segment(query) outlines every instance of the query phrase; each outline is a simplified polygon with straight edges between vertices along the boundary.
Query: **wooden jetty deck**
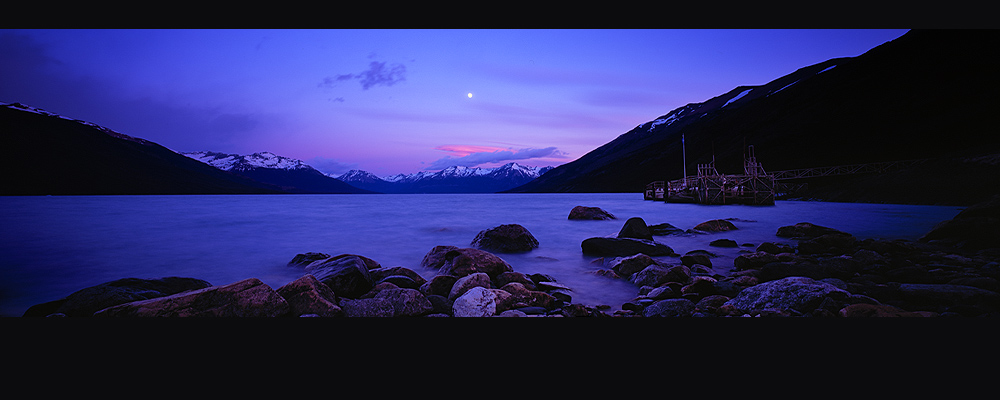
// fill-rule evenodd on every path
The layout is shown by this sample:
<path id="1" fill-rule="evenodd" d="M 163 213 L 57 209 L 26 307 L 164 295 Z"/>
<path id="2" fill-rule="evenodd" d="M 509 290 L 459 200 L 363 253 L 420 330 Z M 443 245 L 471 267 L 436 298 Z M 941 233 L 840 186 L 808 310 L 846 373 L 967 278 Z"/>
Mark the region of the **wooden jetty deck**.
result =
<path id="1" fill-rule="evenodd" d="M 865 173 L 878 173 L 900 168 L 927 160 L 911 160 L 810 168 L 780 171 L 769 173 L 765 171 L 754 155 L 752 146 L 748 146 L 748 153 L 744 155 L 744 173 L 736 175 L 721 174 L 715 169 L 714 161 L 708 164 L 699 164 L 697 174 L 672 181 L 657 181 L 647 184 L 644 194 L 644 200 L 664 201 L 670 203 L 694 203 L 710 205 L 738 204 L 755 205 L 774 205 L 775 198 L 778 193 L 787 193 L 803 186 L 805 184 L 784 182 L 790 180 L 826 176 Z"/>

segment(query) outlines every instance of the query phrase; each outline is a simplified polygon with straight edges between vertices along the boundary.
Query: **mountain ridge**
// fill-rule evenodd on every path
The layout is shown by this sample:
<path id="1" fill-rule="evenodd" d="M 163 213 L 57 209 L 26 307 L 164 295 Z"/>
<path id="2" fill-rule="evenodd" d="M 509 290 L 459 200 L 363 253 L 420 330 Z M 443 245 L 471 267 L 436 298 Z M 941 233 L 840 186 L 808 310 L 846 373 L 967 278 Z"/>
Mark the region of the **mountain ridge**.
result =
<path id="1" fill-rule="evenodd" d="M 157 194 L 269 194 L 284 193 L 280 188 L 216 169 L 178 154 L 172 150 L 150 141 L 133 137 L 86 121 L 70 118 L 16 102 L 0 104 L 0 170 L 5 171 L 0 177 L 0 195 L 88 195 Z"/>
<path id="2" fill-rule="evenodd" d="M 855 57 L 836 58 L 801 68 L 762 85 L 740 86 L 703 102 L 688 104 L 630 130 L 572 162 L 557 167 L 544 176 L 506 192 L 640 192 L 650 181 L 680 179 L 684 168 L 693 176 L 697 165 L 714 162 L 720 173 L 740 173 L 748 146 L 753 146 L 757 158 L 767 171 L 940 157 L 943 161 L 906 172 L 810 181 L 811 192 L 806 197 L 834 201 L 875 201 L 932 204 L 967 204 L 989 197 L 990 189 L 971 186 L 964 160 L 1000 152 L 1000 141 L 992 128 L 1000 80 L 995 72 L 1000 66 L 991 49 L 1000 44 L 1000 32 L 988 30 L 913 30 Z M 970 169 L 987 177 L 1000 176 L 990 165 Z M 681 137 L 685 138 L 686 164 L 682 152 Z M 925 188 L 932 183 L 941 190 L 930 191 Z"/>
<path id="3" fill-rule="evenodd" d="M 383 177 L 379 177 L 369 172 L 361 170 L 352 170 L 337 177 L 339 179 L 361 188 L 387 193 L 494 193 L 515 187 L 534 179 L 552 169 L 554 167 L 531 167 L 512 162 L 501 166 L 492 168 L 453 166 L 434 172 L 421 171 L 413 174 L 400 174 Z"/>

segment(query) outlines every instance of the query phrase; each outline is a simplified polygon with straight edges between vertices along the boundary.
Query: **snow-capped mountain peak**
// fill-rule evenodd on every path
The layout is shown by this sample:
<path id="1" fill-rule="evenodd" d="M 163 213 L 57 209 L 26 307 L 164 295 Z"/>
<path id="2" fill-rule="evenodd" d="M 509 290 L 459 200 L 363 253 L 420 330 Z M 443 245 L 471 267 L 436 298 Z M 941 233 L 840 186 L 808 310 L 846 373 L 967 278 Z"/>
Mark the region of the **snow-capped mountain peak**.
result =
<path id="1" fill-rule="evenodd" d="M 201 152 L 185 152 L 180 154 L 200 161 L 226 171 L 242 171 L 257 168 L 283 169 L 287 170 L 302 169 L 313 169 L 300 160 L 279 156 L 270 152 L 260 152 L 249 155 L 230 154 L 207 151 Z"/>
<path id="2" fill-rule="evenodd" d="M 538 177 L 554 167 L 529 167 L 512 162 L 502 166 L 490 168 L 459 166 L 452 166 L 436 172 L 422 171 L 410 174 L 398 174 L 380 178 L 366 171 L 353 170 L 335 178 L 362 188 L 390 193 L 494 192 L 511 188 L 525 183 Z"/>

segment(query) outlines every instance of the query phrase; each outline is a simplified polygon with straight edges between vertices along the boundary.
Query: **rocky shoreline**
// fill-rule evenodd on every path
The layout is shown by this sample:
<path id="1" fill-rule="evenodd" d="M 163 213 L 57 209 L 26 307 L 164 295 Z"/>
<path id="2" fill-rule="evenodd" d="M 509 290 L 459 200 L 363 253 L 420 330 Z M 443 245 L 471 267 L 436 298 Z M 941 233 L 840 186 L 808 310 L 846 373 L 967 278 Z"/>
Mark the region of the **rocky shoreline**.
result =
<path id="1" fill-rule="evenodd" d="M 805 222 L 779 228 L 774 236 L 793 240 L 794 244 L 767 242 L 740 251 L 728 275 L 712 272 L 712 250 L 696 250 L 680 255 L 653 237 L 689 233 L 665 224 L 649 226 L 640 218 L 627 219 L 617 237 L 586 238 L 580 245 L 583 253 L 600 256 L 595 274 L 611 279 L 625 279 L 637 287 L 637 296 L 614 311 L 610 305 L 589 306 L 572 302 L 573 291 L 550 275 L 521 273 L 496 254 L 531 251 L 539 242 L 519 224 L 504 225 L 481 231 L 467 248 L 436 246 L 425 255 L 419 267 L 437 272 L 428 280 L 414 270 L 399 266 L 386 267 L 363 255 L 311 253 L 296 254 L 287 266 L 303 270 L 301 277 L 275 290 L 254 277 L 217 287 L 197 278 L 122 279 L 79 290 L 62 299 L 34 305 L 24 313 L 23 317 L 170 317 L 193 316 L 248 317 L 833 317 L 1000 317 L 1000 195 L 990 201 L 967 208 L 951 220 L 943 222 L 917 241 L 858 239 L 849 233 Z M 617 219 L 599 208 L 580 206 L 571 211 L 569 219 Z M 738 229 L 726 220 L 712 220 L 694 227 L 695 233 L 710 233 Z M 722 239 L 710 246 L 737 246 Z"/>

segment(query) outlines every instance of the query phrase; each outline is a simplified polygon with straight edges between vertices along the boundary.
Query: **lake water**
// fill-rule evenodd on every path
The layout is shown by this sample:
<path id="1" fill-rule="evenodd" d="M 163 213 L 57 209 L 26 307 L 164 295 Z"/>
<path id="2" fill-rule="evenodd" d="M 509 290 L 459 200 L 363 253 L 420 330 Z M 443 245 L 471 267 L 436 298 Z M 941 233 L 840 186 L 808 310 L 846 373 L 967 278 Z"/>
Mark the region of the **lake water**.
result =
<path id="1" fill-rule="evenodd" d="M 468 246 L 479 231 L 503 224 L 521 224 L 541 243 L 539 248 L 522 254 L 497 254 L 519 272 L 548 274 L 572 289 L 573 303 L 611 306 L 613 311 L 636 296 L 638 288 L 626 281 L 597 276 L 593 272 L 603 267 L 597 257 L 583 255 L 579 244 L 589 237 L 616 235 L 628 217 L 642 217 L 649 225 L 667 223 L 685 230 L 711 219 L 732 219 L 738 230 L 707 235 L 655 236 L 680 254 L 700 248 L 720 255 L 712 260 L 715 273 L 730 274 L 733 259 L 749 247 L 729 249 L 708 246 L 709 242 L 723 238 L 756 245 L 765 241 L 789 242 L 774 235 L 779 227 L 806 221 L 830 227 L 864 238 L 917 239 L 939 222 L 953 218 L 962 207 L 779 201 L 773 206 L 710 206 L 643 201 L 641 194 L 477 194 L 100 196 L 0 197 L 0 316 L 20 316 L 31 305 L 62 298 L 77 290 L 121 278 L 195 277 L 219 286 L 255 276 L 275 289 L 303 275 L 303 270 L 285 266 L 297 253 L 360 254 L 387 266 L 405 266 L 430 279 L 437 272 L 420 268 L 422 257 L 436 245 Z M 576 205 L 599 207 L 617 216 L 619 220 L 577 221 L 566 218 Z M 679 262 L 676 257 L 655 257 L 668 262 Z"/>

